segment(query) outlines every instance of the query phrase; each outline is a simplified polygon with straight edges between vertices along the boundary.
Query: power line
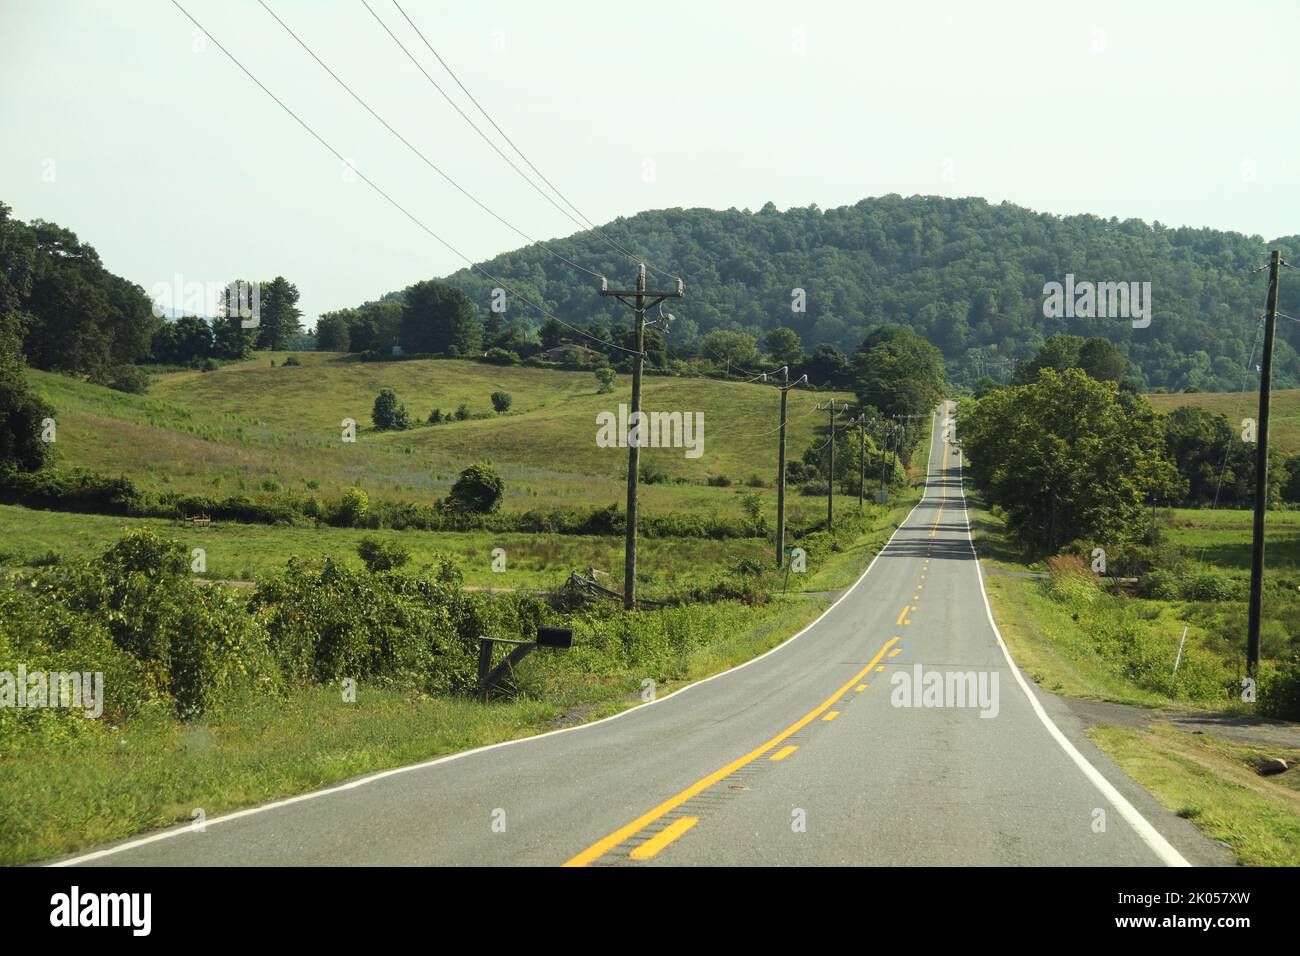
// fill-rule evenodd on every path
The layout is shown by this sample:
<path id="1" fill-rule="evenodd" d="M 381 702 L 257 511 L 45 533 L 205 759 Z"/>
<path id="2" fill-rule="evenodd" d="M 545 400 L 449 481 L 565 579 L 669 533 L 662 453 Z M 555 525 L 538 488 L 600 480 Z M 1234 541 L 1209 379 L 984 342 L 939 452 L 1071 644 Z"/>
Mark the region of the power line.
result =
<path id="1" fill-rule="evenodd" d="M 474 262 L 458 249 L 431 229 L 350 162 L 268 88 L 250 71 L 176 0 L 170 1 L 179 10 L 221 50 L 233 63 L 313 137 L 342 163 L 349 166 L 362 180 L 426 233 L 467 263 L 471 269 L 478 272 L 542 314 L 575 332 L 610 348 L 631 354 L 638 354 L 631 350 L 608 342 L 562 320 L 528 298 L 516 292 L 502 281 Z"/>
<path id="2" fill-rule="evenodd" d="M 676 280 L 681 277 L 658 269 L 648 262 L 644 256 L 631 252 L 613 240 L 558 189 L 522 151 L 464 85 L 449 65 L 445 62 L 419 28 L 397 1 L 393 0 L 394 5 L 433 55 L 483 116 L 538 177 L 606 242 L 631 260 L 639 263 L 646 262 L 650 271 Z"/>
<path id="3" fill-rule="evenodd" d="M 427 165 L 461 193 L 494 218 L 532 244 L 536 245 L 555 258 L 580 271 L 597 278 L 601 277 L 599 273 L 581 266 L 550 248 L 543 242 L 532 237 L 497 213 L 460 185 L 385 120 L 318 56 L 263 0 L 257 1 L 326 72 L 381 124 Z"/>

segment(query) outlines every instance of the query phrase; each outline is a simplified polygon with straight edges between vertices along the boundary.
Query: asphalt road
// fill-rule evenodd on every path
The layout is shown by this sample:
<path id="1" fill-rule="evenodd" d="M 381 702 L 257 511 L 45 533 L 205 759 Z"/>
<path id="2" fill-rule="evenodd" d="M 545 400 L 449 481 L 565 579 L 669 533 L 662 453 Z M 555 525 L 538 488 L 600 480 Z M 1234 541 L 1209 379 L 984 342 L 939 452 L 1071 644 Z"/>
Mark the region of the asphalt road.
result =
<path id="1" fill-rule="evenodd" d="M 937 412 L 926 495 L 857 584 L 808 629 L 750 663 L 608 720 L 380 774 L 327 790 L 208 820 L 203 833 L 182 827 L 123 842 L 63 862 L 94 865 L 844 865 L 1202 865 L 1228 862 L 1221 848 L 1163 809 L 1087 741 L 1065 704 L 1034 689 L 1012 664 L 991 621 L 969 532 L 960 474 L 960 452 L 946 441 L 947 406 Z"/>

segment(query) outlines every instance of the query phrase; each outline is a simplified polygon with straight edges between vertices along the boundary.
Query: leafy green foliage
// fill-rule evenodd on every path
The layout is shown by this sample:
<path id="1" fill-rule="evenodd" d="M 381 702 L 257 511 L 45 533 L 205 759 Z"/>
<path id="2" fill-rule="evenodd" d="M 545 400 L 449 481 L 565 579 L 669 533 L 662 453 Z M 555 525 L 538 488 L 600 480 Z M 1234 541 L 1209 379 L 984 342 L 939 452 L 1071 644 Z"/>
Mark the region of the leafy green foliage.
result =
<path id="1" fill-rule="evenodd" d="M 988 501 L 1005 509 L 1010 530 L 1027 546 L 1052 552 L 1073 539 L 1124 542 L 1138 538 L 1150 527 L 1143 507 L 1154 493 L 1166 497 L 1175 480 L 1174 469 L 1164 456 L 1163 434 L 1155 413 L 1145 401 L 1121 394 L 1114 383 L 1100 382 L 1075 369 L 1059 373 L 1045 368 L 1032 385 L 1001 389 L 960 406 L 962 444 L 968 455 L 967 471 L 975 487 Z"/>
<path id="2" fill-rule="evenodd" d="M 873 407 L 886 416 L 903 415 L 927 415 L 945 392 L 944 368 L 941 354 L 938 349 L 909 330 L 896 326 L 886 326 L 872 331 L 863 341 L 855 356 L 853 370 L 856 380 L 855 390 L 862 404 Z"/>
<path id="3" fill-rule="evenodd" d="M 492 513 L 499 509 L 504 490 L 504 480 L 486 463 L 477 463 L 463 470 L 453 486 L 448 499 L 449 506 L 455 509 L 481 514 Z"/>
<path id="4" fill-rule="evenodd" d="M 258 330 L 258 343 L 261 348 L 276 351 L 286 349 L 302 329 L 301 319 L 302 311 L 296 306 L 300 295 L 297 287 L 282 276 L 276 276 L 271 282 L 262 284 L 260 292 L 260 310 Z"/>
<path id="5" fill-rule="evenodd" d="M 0 315 L 0 471 L 32 472 L 41 469 L 50 458 L 50 446 L 41 439 L 43 420 L 54 416 L 54 410 L 40 398 L 29 391 L 23 372 L 24 362 L 19 346 L 18 316 L 13 312 Z M 5 209 L 0 205 L 0 215 Z"/>
<path id="6" fill-rule="evenodd" d="M 609 367 L 603 367 L 595 370 L 595 374 L 598 384 L 598 394 L 607 394 L 613 391 L 616 378 L 616 374 L 615 370 Z"/>
<path id="7" fill-rule="evenodd" d="M 382 388 L 375 400 L 372 411 L 372 422 L 377 430 L 403 430 L 410 427 L 409 416 L 404 405 L 400 403 L 394 391 L 389 388 Z"/>
<path id="8" fill-rule="evenodd" d="M 413 285 L 405 290 L 399 342 L 407 353 L 430 353 L 454 356 L 472 355 L 481 352 L 482 328 L 475 303 L 461 290 L 440 282 L 428 280 Z"/>
<path id="9" fill-rule="evenodd" d="M 357 552 L 368 570 L 373 573 L 395 570 L 406 565 L 410 559 L 410 551 L 399 543 L 384 541 L 371 537 L 365 537 L 358 545 Z"/>
<path id="10" fill-rule="evenodd" d="M 491 402 L 496 413 L 504 413 L 509 410 L 513 400 L 511 395 L 503 391 L 494 391 L 491 395 Z"/>
<path id="11" fill-rule="evenodd" d="M 1015 380 L 1019 384 L 1027 384 L 1034 381 L 1042 368 L 1051 368 L 1057 371 L 1073 368 L 1080 368 L 1091 377 L 1104 381 L 1122 381 L 1128 369 L 1128 359 L 1107 339 L 1095 337 L 1086 339 L 1076 335 L 1057 334 L 1049 338 L 1032 358 L 1018 367 Z"/>

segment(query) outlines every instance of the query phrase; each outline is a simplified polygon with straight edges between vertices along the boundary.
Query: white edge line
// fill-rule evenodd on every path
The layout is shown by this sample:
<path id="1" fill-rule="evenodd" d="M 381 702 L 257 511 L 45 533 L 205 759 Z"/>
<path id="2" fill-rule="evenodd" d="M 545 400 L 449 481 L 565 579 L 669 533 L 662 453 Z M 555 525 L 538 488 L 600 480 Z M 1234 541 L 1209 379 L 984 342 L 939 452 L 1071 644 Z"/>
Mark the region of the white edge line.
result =
<path id="1" fill-rule="evenodd" d="M 1055 741 L 1165 865 L 1190 868 L 1190 863 L 1111 783 L 1074 745 L 1049 717 L 1032 691 L 1012 657 L 992 614 L 968 515 L 964 490 L 964 454 L 959 463 L 959 484 L 967 532 L 987 616 L 999 646 L 1016 681 L 1027 697 L 1034 712 Z"/>
<path id="2" fill-rule="evenodd" d="M 342 784 L 223 814 L 206 820 L 205 828 L 260 813 L 350 790 L 393 776 L 424 769 L 500 748 L 537 741 L 554 735 L 585 730 L 636 713 L 756 663 L 788 646 L 813 628 L 853 592 L 866 578 L 878 560 L 929 494 L 930 486 L 928 461 L 933 451 L 935 430 L 933 418 L 927 464 L 927 479 L 921 498 L 895 530 L 856 581 L 815 619 L 798 632 L 764 653 L 726 670 L 686 685 L 666 695 L 595 721 L 495 743 L 422 762 L 377 772 Z M 55 868 L 77 865 L 192 832 L 192 824 L 181 824 L 175 827 L 94 851 L 47 864 Z"/>

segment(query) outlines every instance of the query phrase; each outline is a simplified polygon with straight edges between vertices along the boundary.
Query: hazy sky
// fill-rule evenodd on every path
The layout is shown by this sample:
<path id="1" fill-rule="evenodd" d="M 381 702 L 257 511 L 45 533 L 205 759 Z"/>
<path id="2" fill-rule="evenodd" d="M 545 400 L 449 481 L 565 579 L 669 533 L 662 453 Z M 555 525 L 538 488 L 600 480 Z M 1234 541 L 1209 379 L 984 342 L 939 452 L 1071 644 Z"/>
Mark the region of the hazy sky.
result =
<path id="1" fill-rule="evenodd" d="M 885 193 L 982 196 L 1055 213 L 1085 212 L 1276 235 L 1300 233 L 1300 123 L 1296 123 L 1300 4 L 1286 2 L 944 3 L 501 0 L 398 0 L 462 81 L 534 163 L 595 222 L 658 207 L 838 206 Z M 348 181 L 342 166 L 165 0 L 0 0 L 0 196 L 21 219 L 44 218 L 69 227 L 98 249 L 107 267 L 141 284 L 286 276 L 299 286 L 306 319 L 465 265 L 358 180 Z M 352 100 L 254 0 L 179 0 L 216 38 L 360 170 L 475 261 L 525 242 L 458 194 Z M 533 237 L 550 238 L 577 230 L 512 171 L 452 109 L 357 0 L 268 0 L 269 5 L 385 119 L 461 185 Z M 367 0 L 443 88 L 490 131 L 389 0 Z"/>

